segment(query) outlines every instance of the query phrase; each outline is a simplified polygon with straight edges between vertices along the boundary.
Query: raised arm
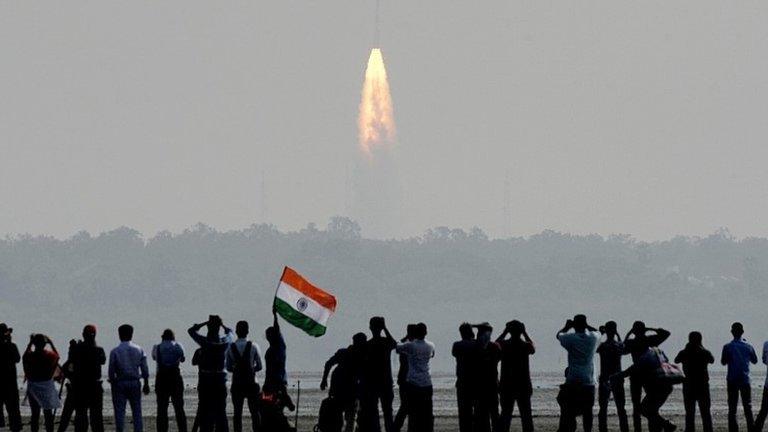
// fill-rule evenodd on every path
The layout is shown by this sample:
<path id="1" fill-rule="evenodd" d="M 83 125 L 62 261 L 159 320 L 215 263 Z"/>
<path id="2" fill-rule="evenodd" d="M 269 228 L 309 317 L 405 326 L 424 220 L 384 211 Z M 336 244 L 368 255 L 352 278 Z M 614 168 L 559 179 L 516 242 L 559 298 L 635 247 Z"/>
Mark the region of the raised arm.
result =
<path id="1" fill-rule="evenodd" d="M 321 380 L 320 389 L 324 391 L 327 387 L 327 379 L 330 372 L 333 367 L 338 364 L 340 360 L 339 358 L 340 356 L 338 351 L 325 363 L 324 368 L 323 375 Z"/>
<path id="2" fill-rule="evenodd" d="M 205 344 L 206 338 L 199 334 L 199 330 L 207 324 L 205 323 L 198 323 L 200 324 L 195 324 L 188 329 L 188 334 L 197 344 L 201 346 Z"/>
<path id="3" fill-rule="evenodd" d="M 525 329 L 524 329 L 522 334 L 525 341 L 529 344 L 530 348 L 529 353 L 531 354 L 535 354 L 536 350 L 534 342 L 532 340 Z"/>

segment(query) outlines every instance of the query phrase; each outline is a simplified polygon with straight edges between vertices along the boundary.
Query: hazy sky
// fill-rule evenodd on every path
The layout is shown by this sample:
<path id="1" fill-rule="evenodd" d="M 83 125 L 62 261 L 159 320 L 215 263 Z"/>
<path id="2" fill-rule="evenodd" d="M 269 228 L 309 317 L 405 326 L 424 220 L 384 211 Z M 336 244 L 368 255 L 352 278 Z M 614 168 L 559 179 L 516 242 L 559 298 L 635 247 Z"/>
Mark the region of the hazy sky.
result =
<path id="1" fill-rule="evenodd" d="M 550 229 L 584 233 L 631 233 L 642 239 L 658 239 L 680 234 L 706 235 L 723 225 L 739 236 L 767 236 L 768 184 L 768 1 L 664 1 L 521 1 L 381 0 L 381 44 L 389 74 L 399 139 L 392 170 L 393 184 L 400 184 L 399 219 L 389 235 L 413 235 L 435 225 L 484 228 L 492 236 L 524 235 Z M 324 225 L 331 215 L 348 213 L 355 205 L 353 173 L 360 169 L 356 119 L 364 68 L 373 39 L 374 1 L 203 2 L 176 1 L 0 2 L 0 233 L 32 232 L 68 236 L 81 229 L 97 232 L 126 224 L 150 235 L 162 229 L 177 231 L 201 220 L 223 230 L 268 220 L 285 229 L 297 229 L 312 221 Z"/>

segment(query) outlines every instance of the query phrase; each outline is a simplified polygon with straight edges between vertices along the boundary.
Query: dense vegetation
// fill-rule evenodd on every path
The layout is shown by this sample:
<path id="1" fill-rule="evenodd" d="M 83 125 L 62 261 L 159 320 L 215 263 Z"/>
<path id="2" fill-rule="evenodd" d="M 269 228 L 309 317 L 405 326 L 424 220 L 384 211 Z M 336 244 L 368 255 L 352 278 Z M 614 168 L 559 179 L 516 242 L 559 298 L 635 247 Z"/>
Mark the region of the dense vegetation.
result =
<path id="1" fill-rule="evenodd" d="M 667 350 L 676 351 L 691 328 L 705 330 L 705 342 L 715 349 L 727 339 L 730 320 L 742 320 L 756 343 L 768 336 L 765 289 L 768 278 L 768 240 L 759 238 L 734 239 L 724 230 L 703 238 L 679 238 L 646 244 L 626 236 L 578 236 L 548 231 L 525 238 L 489 239 L 482 231 L 434 228 L 418 238 L 385 241 L 361 239 L 359 226 L 347 218 L 333 218 L 324 231 L 312 225 L 298 232 L 281 232 L 270 225 L 255 225 L 241 230 L 220 232 L 201 223 L 178 234 L 162 232 L 147 240 L 136 230 L 121 228 L 95 236 L 83 232 L 65 240 L 27 235 L 0 239 L 0 319 L 17 328 L 16 337 L 21 343 L 30 331 L 47 331 L 61 343 L 76 335 L 84 322 L 96 322 L 102 329 L 101 342 L 108 347 L 115 343 L 114 325 L 126 321 L 136 324 L 138 341 L 149 346 L 166 326 L 175 329 L 183 342 L 191 344 L 183 329 L 215 312 L 227 320 L 248 319 L 259 332 L 269 323 L 272 296 L 283 265 L 291 265 L 318 285 L 338 295 L 340 305 L 327 336 L 316 340 L 292 330 L 287 331 L 291 368 L 317 370 L 328 353 L 349 340 L 353 332 L 365 329 L 370 315 L 383 314 L 397 337 L 407 322 L 424 321 L 430 326 L 430 339 L 438 344 L 437 369 L 448 370 L 452 364 L 449 345 L 461 320 L 489 321 L 498 327 L 512 317 L 525 321 L 540 349 L 534 361 L 536 369 L 555 369 L 565 360 L 552 336 L 569 314 L 585 312 L 595 321 L 615 318 L 625 330 L 633 320 L 643 318 L 653 325 L 662 325 L 676 333 Z"/>

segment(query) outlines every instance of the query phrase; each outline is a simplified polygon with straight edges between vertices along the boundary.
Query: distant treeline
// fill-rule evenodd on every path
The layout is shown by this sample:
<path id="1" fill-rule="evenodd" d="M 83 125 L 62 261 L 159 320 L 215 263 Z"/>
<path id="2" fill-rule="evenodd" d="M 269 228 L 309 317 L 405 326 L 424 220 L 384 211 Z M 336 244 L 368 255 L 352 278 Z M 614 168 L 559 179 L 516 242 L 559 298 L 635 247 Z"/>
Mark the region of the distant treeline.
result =
<path id="1" fill-rule="evenodd" d="M 513 317 L 525 321 L 534 339 L 545 341 L 532 363 L 537 370 L 558 368 L 564 359 L 551 339 L 566 317 L 578 312 L 588 314 L 592 322 L 615 318 L 624 332 L 634 318 L 665 326 L 674 332 L 673 343 L 681 342 L 689 329 L 701 329 L 714 344 L 727 340 L 730 320 L 742 319 L 758 340 L 768 336 L 765 288 L 768 281 L 768 238 L 734 239 L 725 229 L 702 238 L 680 237 L 658 242 L 640 242 L 629 236 L 573 235 L 549 231 L 523 238 L 491 239 L 479 229 L 466 230 L 437 227 L 419 237 L 400 240 L 373 240 L 361 238 L 360 227 L 350 219 L 335 216 L 323 230 L 312 224 L 296 232 L 282 232 L 267 223 L 223 233 L 201 223 L 179 233 L 162 232 L 149 239 L 126 227 L 96 235 L 82 232 L 67 239 L 26 235 L 11 236 L 0 241 L 0 319 L 22 331 L 44 331 L 59 339 L 75 337 L 83 323 L 92 321 L 107 329 L 123 321 L 136 324 L 138 340 L 154 341 L 166 326 L 181 330 L 215 312 L 226 320 L 249 319 L 258 328 L 268 325 L 272 298 L 282 267 L 288 264 L 339 298 L 339 311 L 329 324 L 329 335 L 314 341 L 296 332 L 289 335 L 290 364 L 293 369 L 319 369 L 316 359 L 349 342 L 352 333 L 365 329 L 370 315 L 384 315 L 394 333 L 401 333 L 408 322 L 424 321 L 431 327 L 429 336 L 438 346 L 437 368 L 448 369 L 452 363 L 447 344 L 457 336 L 456 328 L 461 321 L 488 321 L 499 327 Z M 111 330 L 103 338 L 115 339 Z"/>

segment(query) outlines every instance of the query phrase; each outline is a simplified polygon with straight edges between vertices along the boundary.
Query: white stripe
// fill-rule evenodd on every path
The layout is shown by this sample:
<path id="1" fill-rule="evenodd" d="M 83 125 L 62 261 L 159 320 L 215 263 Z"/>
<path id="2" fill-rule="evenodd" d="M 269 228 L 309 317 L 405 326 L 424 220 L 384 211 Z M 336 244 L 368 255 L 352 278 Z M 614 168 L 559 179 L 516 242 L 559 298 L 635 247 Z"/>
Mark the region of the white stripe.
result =
<path id="1" fill-rule="evenodd" d="M 329 309 L 325 308 L 314 300 L 285 282 L 281 281 L 278 288 L 276 296 L 277 297 L 287 303 L 289 306 L 305 315 L 321 325 L 326 326 L 327 321 L 333 312 Z M 307 306 L 305 310 L 300 310 L 297 305 L 300 299 L 306 299 Z"/>

